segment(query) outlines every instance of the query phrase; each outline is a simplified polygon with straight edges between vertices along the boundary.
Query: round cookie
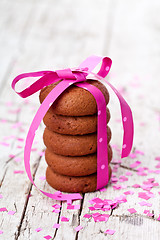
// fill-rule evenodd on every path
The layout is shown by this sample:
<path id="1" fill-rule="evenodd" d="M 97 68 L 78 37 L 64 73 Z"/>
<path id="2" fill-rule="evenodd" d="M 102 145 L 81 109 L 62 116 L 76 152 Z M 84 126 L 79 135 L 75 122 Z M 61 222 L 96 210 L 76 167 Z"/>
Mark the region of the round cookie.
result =
<path id="1" fill-rule="evenodd" d="M 45 146 L 55 153 L 60 155 L 69 156 L 80 156 L 95 153 L 97 148 L 97 133 L 88 134 L 84 135 L 64 135 L 50 131 L 48 128 L 45 128 L 43 136 L 43 139 Z M 111 138 L 111 131 L 109 127 L 107 125 L 107 136 L 108 144 Z"/>
<path id="2" fill-rule="evenodd" d="M 53 110 L 55 114 L 70 116 L 80 116 L 91 115 L 96 114 L 97 110 L 97 106 L 96 101 L 92 94 L 88 91 L 82 88 L 72 85 L 63 92 L 52 105 L 51 107 Z M 88 80 L 87 82 L 97 87 L 102 92 L 104 96 L 106 101 L 106 105 L 108 104 L 109 100 L 109 94 L 107 89 L 103 84 L 98 81 L 94 80 Z M 59 83 L 59 81 L 57 82 L 52 84 L 42 89 L 40 92 L 39 98 L 41 103 L 42 103 L 51 90 Z"/>
<path id="3" fill-rule="evenodd" d="M 63 175 L 61 175 L 51 170 L 51 168 L 47 167 L 46 174 L 46 179 L 49 185 L 55 189 L 60 191 L 74 193 L 78 193 L 76 192 L 83 193 L 96 191 L 97 179 L 97 174 L 95 173 L 91 175 L 87 176 L 76 177 L 72 177 Z M 112 171 L 109 165 L 109 179 L 110 179 Z"/>
<path id="4" fill-rule="evenodd" d="M 53 171 L 63 175 L 72 176 L 83 176 L 92 174 L 96 172 L 97 170 L 97 153 L 83 156 L 71 157 L 66 156 L 58 155 L 54 153 L 48 149 L 46 149 L 45 154 L 45 158 L 48 165 Z M 109 164 L 112 158 L 112 150 L 110 145 L 108 145 L 108 162 Z"/>
<path id="5" fill-rule="evenodd" d="M 43 119 L 44 124 L 46 125 L 49 130 L 62 134 L 77 135 L 82 135 L 92 133 L 97 131 L 97 116 L 96 114 L 92 115 L 82 116 L 75 117 L 71 116 L 66 116 L 54 114 L 54 112 L 51 108 L 50 111 L 47 112 Z M 110 113 L 108 108 L 106 108 L 107 112 L 107 123 L 109 122 L 110 118 Z"/>

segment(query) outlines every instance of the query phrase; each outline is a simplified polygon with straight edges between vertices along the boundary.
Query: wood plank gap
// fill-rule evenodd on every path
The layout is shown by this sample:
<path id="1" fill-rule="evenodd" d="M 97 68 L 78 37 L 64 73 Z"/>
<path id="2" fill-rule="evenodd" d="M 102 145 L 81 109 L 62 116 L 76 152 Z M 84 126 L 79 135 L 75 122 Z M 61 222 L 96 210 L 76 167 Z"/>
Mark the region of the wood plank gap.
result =
<path id="1" fill-rule="evenodd" d="M 134 169 L 121 164 L 120 163 L 120 167 L 121 167 L 128 170 L 135 172 L 136 172 L 138 171 Z"/>
<path id="2" fill-rule="evenodd" d="M 60 211 L 58 215 L 57 224 L 59 224 L 60 220 L 60 218 L 62 210 L 62 200 L 60 203 L 61 206 Z M 54 235 L 52 239 L 52 240 L 55 239 L 55 238 L 57 234 L 58 228 L 56 228 Z"/>
<path id="3" fill-rule="evenodd" d="M 6 168 L 4 174 L 0 183 L 0 189 L 2 185 L 6 175 L 8 168 Z"/>
<path id="4" fill-rule="evenodd" d="M 80 225 L 80 219 L 83 207 L 84 201 L 85 193 L 82 194 L 82 199 L 80 205 L 80 209 L 78 213 L 78 225 Z M 75 239 L 76 240 L 78 240 L 79 230 L 76 234 Z"/>
<path id="5" fill-rule="evenodd" d="M 30 182 L 29 187 L 26 193 L 27 194 L 23 210 L 20 221 L 20 223 L 17 230 L 14 235 L 15 235 L 15 240 L 18 240 L 19 236 L 20 236 L 22 224 L 24 219 L 28 204 L 29 200 L 29 197 L 31 193 L 33 184 L 31 183 Z M 41 155 L 38 159 L 36 164 L 35 165 L 35 169 L 33 175 L 33 181 L 35 178 L 35 176 L 39 166 L 42 156 Z"/>
<path id="6" fill-rule="evenodd" d="M 111 209 L 110 217 L 111 216 L 112 216 L 114 209 Z"/>
<path id="7" fill-rule="evenodd" d="M 133 220 L 134 217 L 138 217 L 145 218 L 151 220 L 153 220 L 159 222 L 159 220 L 157 220 L 154 216 L 154 215 L 151 217 L 147 217 L 149 216 L 139 214 L 131 215 L 117 215 L 119 214 L 113 215 L 112 213 L 112 217 L 116 217 L 126 219 L 124 218 L 128 219 L 126 218 L 132 218 Z M 152 210 L 152 214 L 154 214 L 154 210 Z"/>

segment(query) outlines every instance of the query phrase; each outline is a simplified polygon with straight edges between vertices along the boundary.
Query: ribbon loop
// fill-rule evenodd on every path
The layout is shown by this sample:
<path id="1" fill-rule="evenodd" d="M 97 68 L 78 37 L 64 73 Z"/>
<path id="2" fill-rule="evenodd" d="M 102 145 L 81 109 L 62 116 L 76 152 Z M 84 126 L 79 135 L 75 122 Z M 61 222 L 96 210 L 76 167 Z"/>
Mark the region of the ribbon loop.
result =
<path id="1" fill-rule="evenodd" d="M 88 68 L 87 72 L 92 72 L 92 71 L 102 60 L 102 64 L 100 69 L 98 73 L 96 74 L 103 78 L 106 77 L 110 70 L 112 64 L 112 60 L 110 58 L 106 57 L 103 58 L 98 56 L 92 55 L 94 56 L 91 56 L 84 60 L 79 66 L 79 68 L 83 69 L 84 67 L 84 69 Z M 86 71 L 85 69 L 84 71 Z"/>
<path id="2" fill-rule="evenodd" d="M 49 85 L 56 81 L 60 80 L 56 72 L 50 71 L 42 71 L 38 72 L 34 72 L 21 74 L 19 75 L 13 80 L 12 85 L 11 85 L 14 91 L 23 98 L 30 96 L 36 92 Z M 31 85 L 22 91 L 21 92 L 17 92 L 15 89 L 15 85 L 21 80 L 25 78 L 29 78 L 30 77 L 34 78 L 37 77 L 41 77 Z"/>

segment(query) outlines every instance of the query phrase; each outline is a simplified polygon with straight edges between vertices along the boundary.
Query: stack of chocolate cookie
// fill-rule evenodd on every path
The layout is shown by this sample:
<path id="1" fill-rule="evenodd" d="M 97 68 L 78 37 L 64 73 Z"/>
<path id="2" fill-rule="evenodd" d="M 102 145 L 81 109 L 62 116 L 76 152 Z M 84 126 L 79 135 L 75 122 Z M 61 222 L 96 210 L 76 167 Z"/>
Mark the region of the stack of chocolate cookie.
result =
<path id="1" fill-rule="evenodd" d="M 50 186 L 58 190 L 66 192 L 91 192 L 96 190 L 97 178 L 96 172 L 97 170 L 97 152 L 96 154 L 97 146 L 97 107 L 96 102 L 91 93 L 84 89 L 72 85 L 62 93 L 52 105 L 46 114 L 43 120 L 46 126 L 43 137 L 44 143 L 47 148 L 45 154 L 45 158 L 48 165 L 46 173 L 46 179 Z M 88 80 L 89 83 L 92 84 L 102 91 L 107 105 L 109 101 L 109 94 L 104 85 L 97 81 L 93 80 Z M 45 98 L 49 93 L 58 83 L 58 82 L 48 86 L 41 90 L 40 95 L 40 102 L 42 103 Z M 110 162 L 112 158 L 112 150 L 109 144 L 111 137 L 111 132 L 110 127 L 106 126 L 108 145 L 108 162 Z M 107 107 L 107 124 L 110 118 L 110 113 Z M 109 166 L 109 176 L 111 176 L 111 169 Z"/>

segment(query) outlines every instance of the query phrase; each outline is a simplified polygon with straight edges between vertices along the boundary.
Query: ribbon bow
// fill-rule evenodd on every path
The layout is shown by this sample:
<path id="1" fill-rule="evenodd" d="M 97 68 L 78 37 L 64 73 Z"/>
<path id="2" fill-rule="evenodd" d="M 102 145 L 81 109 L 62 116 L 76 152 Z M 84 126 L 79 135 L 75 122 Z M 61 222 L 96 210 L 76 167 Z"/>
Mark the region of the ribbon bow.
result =
<path id="1" fill-rule="evenodd" d="M 27 88 L 20 92 L 15 92 L 18 94 L 23 98 L 25 98 L 33 94 L 43 88 L 57 81 L 62 80 L 47 96 L 39 108 L 30 126 L 27 136 L 24 151 L 24 162 L 26 171 L 29 178 L 33 185 L 38 188 L 35 184 L 32 177 L 30 167 L 30 156 L 32 144 L 35 136 L 36 131 L 49 108 L 62 92 L 73 84 L 77 86 L 85 89 L 91 93 L 94 97 L 97 103 L 98 116 L 97 135 L 97 190 L 107 185 L 109 179 L 108 168 L 107 136 L 107 132 L 105 131 L 107 122 L 106 117 L 106 104 L 105 99 L 102 93 L 99 89 L 92 85 L 86 82 L 89 75 L 93 76 L 98 80 L 104 80 L 104 77 L 109 73 L 111 66 L 112 62 L 110 58 L 106 57 L 90 56 L 80 64 L 78 68 L 70 69 L 66 69 L 54 71 L 45 71 L 26 73 L 18 75 L 12 82 L 12 87 L 15 91 L 15 86 L 17 82 L 24 78 L 31 77 L 41 77 Z M 121 158 L 128 156 L 131 150 L 133 141 L 133 121 L 131 109 L 121 95 L 109 82 L 105 80 L 105 81 L 111 88 L 115 93 L 119 100 L 121 108 L 121 113 L 124 133 L 123 136 L 123 141 Z M 77 193 L 73 194 L 68 194 L 56 193 L 52 194 L 39 189 L 43 194 L 53 199 L 59 200 L 82 199 L 81 195 Z M 102 63 L 100 69 L 97 74 L 93 73 L 92 71 L 101 61 Z"/>

